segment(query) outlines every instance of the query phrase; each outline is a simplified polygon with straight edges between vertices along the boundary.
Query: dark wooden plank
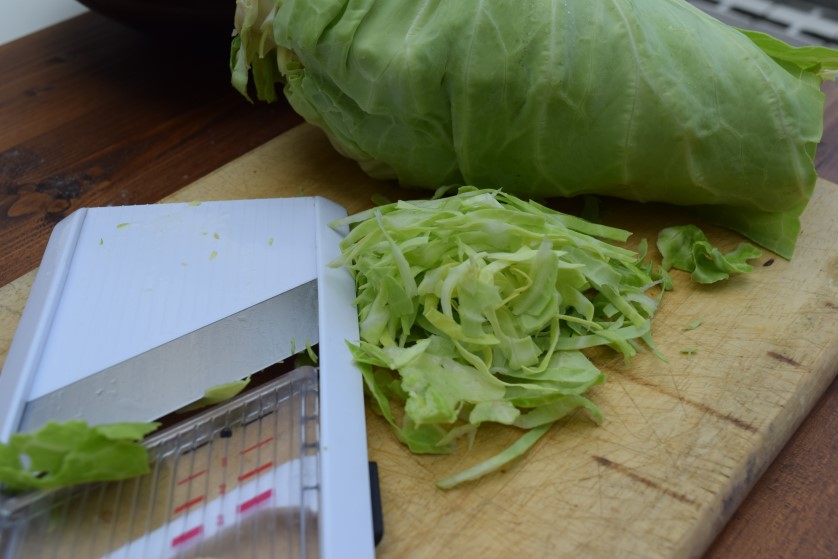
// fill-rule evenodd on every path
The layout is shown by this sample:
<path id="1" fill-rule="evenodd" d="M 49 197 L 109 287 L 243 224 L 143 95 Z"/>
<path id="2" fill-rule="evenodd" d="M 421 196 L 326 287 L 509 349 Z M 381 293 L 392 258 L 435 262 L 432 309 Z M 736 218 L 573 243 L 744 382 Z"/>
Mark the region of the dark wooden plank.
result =
<path id="1" fill-rule="evenodd" d="M 0 68 L 4 69 L 0 87 L 0 244 L 3 248 L 0 284 L 6 283 L 36 267 L 54 224 L 79 207 L 154 202 L 301 122 L 285 103 L 252 105 L 230 87 L 227 63 L 227 36 L 207 48 L 146 36 L 91 13 L 83 15 L 0 48 Z"/>
<path id="2" fill-rule="evenodd" d="M 756 485 L 705 555 L 705 559 L 742 559 L 787 558 L 828 559 L 834 557 L 838 548 L 838 479 L 835 474 L 838 470 L 838 438 L 834 437 L 838 429 L 838 380 L 834 382 Z"/>

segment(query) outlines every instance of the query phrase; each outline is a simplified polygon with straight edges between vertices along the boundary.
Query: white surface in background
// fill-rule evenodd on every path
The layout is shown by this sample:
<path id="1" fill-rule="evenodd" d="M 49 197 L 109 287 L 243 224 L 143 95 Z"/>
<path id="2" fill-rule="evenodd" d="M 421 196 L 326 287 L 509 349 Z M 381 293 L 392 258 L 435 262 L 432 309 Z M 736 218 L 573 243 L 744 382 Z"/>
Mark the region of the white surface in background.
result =
<path id="1" fill-rule="evenodd" d="M 4 44 L 54 24 L 85 12 L 87 8 L 74 0 L 0 0 L 0 28 L 0 44 Z"/>

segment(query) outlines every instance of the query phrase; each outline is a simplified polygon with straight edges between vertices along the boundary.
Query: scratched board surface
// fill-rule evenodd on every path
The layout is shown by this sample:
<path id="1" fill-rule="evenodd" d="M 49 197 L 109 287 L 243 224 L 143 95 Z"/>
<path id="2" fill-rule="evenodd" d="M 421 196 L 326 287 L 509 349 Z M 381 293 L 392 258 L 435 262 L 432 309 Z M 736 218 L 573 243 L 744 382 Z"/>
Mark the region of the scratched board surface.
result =
<path id="1" fill-rule="evenodd" d="M 646 352 L 625 365 L 621 357 L 602 350 L 595 357 L 609 379 L 589 394 L 605 413 L 605 422 L 597 427 L 580 414 L 558 424 L 521 460 L 498 473 L 448 492 L 436 489 L 434 481 L 473 464 L 507 446 L 519 433 L 504 429 L 484 429 L 473 447 L 450 456 L 415 456 L 398 443 L 381 417 L 368 413 L 369 457 L 379 463 L 386 532 L 377 554 L 379 558 L 484 556 L 563 557 L 684 557 L 700 555 L 838 371 L 838 224 L 832 218 L 838 208 L 838 187 L 822 180 L 804 217 L 804 228 L 793 263 L 766 252 L 755 263 L 755 271 L 720 285 L 704 287 L 692 284 L 684 273 L 675 272 L 676 290 L 668 293 L 653 324 L 653 337 L 666 362 Z M 371 206 L 373 195 L 408 198 L 429 195 L 370 180 L 334 152 L 320 132 L 304 124 L 183 189 L 169 201 L 324 195 L 354 212 Z M 670 208 L 606 200 L 602 206 L 602 221 L 634 231 L 629 246 L 646 237 L 653 247 L 656 232 L 664 226 L 692 222 L 703 226 L 713 243 L 726 250 L 742 240 L 739 236 L 695 221 Z M 4 353 L 32 279 L 30 274 L 0 290 L 0 351 Z M 684 327 L 700 318 L 701 326 L 691 330 Z"/>

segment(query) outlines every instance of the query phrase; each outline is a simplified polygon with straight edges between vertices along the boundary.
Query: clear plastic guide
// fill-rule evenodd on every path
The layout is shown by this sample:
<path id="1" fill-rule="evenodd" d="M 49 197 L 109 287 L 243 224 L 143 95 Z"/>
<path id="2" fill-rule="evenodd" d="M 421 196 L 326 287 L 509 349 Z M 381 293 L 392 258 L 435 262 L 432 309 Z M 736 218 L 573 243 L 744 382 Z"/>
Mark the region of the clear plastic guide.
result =
<path id="1" fill-rule="evenodd" d="M 146 444 L 152 459 L 151 473 L 139 478 L 0 499 L 0 558 L 106 558 L 110 559 L 157 558 L 318 558 L 318 513 L 320 488 L 319 401 L 317 369 L 304 366 L 151 437 Z"/>

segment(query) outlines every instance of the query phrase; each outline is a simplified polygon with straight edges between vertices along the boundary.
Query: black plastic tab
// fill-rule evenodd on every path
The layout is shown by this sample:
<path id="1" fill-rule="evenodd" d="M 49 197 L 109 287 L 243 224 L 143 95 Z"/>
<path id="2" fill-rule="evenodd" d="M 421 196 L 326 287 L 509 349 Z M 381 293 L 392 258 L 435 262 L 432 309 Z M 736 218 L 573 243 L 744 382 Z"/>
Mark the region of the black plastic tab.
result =
<path id="1" fill-rule="evenodd" d="M 371 496 L 372 514 L 374 541 L 376 546 L 380 543 L 384 534 L 384 524 L 380 490 L 377 462 L 369 461 L 369 468 L 370 486 Z"/>

